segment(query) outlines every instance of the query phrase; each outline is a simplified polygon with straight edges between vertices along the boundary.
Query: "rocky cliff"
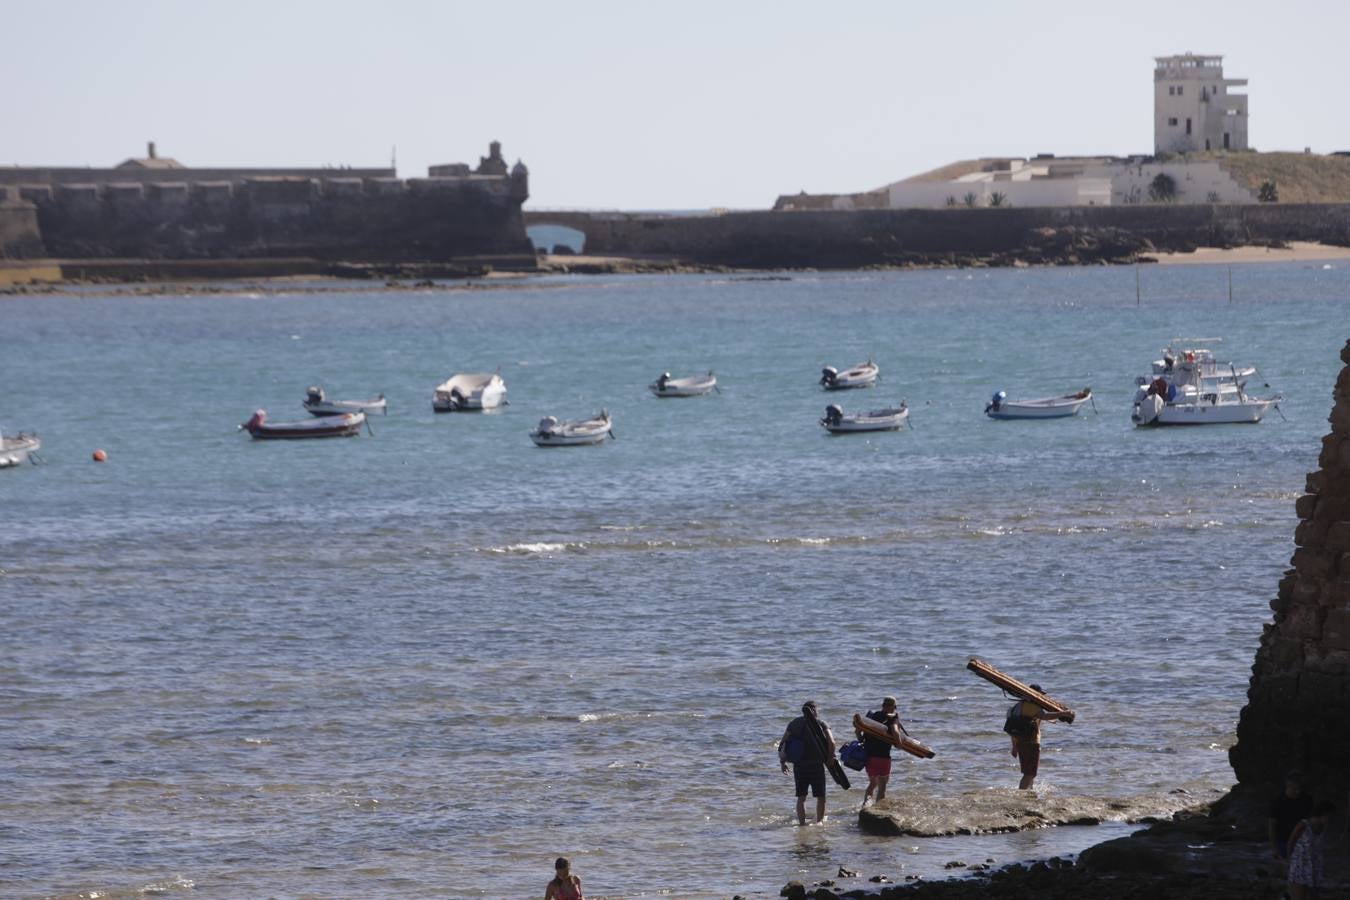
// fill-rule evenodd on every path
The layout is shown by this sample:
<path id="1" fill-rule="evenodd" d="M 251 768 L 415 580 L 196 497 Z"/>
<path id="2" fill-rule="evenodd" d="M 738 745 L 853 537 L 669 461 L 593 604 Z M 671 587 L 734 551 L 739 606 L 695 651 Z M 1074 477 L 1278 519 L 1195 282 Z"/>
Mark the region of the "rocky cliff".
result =
<path id="1" fill-rule="evenodd" d="M 1307 476 L 1307 493 L 1296 502 L 1300 522 L 1295 532 L 1296 550 L 1272 604 L 1274 622 L 1266 627 L 1254 665 L 1247 706 L 1243 709 L 1230 759 L 1241 784 L 1274 784 L 1291 768 L 1300 768 L 1318 789 L 1342 796 L 1350 781 L 1350 341 L 1340 354 L 1346 365 L 1335 383 L 1330 433 L 1323 439 L 1318 471 Z"/>

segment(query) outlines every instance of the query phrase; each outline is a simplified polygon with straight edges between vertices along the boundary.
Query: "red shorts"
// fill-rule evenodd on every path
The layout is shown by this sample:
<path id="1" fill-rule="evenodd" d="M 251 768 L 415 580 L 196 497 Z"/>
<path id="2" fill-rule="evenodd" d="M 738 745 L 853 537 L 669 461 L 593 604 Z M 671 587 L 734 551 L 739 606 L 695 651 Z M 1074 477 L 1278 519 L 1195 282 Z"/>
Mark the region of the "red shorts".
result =
<path id="1" fill-rule="evenodd" d="M 891 766 L 892 760 L 888 757 L 873 757 L 869 756 L 866 760 L 865 767 L 867 774 L 871 777 L 888 777 L 891 771 Z"/>
<path id="2" fill-rule="evenodd" d="M 1037 776 L 1040 751 L 1040 744 L 1022 740 L 1018 745 L 1018 754 L 1022 775 L 1032 777 Z"/>

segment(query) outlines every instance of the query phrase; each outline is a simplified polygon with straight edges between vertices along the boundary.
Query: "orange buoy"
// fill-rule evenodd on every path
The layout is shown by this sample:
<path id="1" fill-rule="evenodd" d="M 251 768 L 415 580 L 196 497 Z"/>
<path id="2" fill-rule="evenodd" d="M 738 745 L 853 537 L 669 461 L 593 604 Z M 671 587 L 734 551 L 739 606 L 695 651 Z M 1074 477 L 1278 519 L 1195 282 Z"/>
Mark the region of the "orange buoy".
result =
<path id="1" fill-rule="evenodd" d="M 102 449 L 97 449 L 93 452 L 92 457 L 93 461 L 98 462 L 104 462 L 107 458 L 107 453 Z"/>

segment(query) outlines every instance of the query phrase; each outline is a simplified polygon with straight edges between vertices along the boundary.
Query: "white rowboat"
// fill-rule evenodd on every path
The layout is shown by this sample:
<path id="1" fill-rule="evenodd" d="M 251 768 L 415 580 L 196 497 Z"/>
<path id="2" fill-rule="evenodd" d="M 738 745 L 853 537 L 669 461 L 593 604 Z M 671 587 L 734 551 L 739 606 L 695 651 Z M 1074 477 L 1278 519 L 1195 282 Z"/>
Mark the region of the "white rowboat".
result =
<path id="1" fill-rule="evenodd" d="M 832 434 L 887 431 L 897 430 L 903 427 L 908 420 L 909 410 L 902 402 L 898 407 L 889 407 L 877 409 L 862 413 L 845 414 L 839 405 L 832 404 L 827 407 L 824 417 L 820 421 L 821 426 Z"/>
<path id="2" fill-rule="evenodd" d="M 1082 407 L 1091 401 L 1092 395 L 1090 388 L 1085 388 L 1079 392 L 1059 396 L 1022 400 L 1008 400 L 1005 391 L 997 391 L 984 409 L 986 415 L 994 419 L 1044 419 L 1070 417 L 1077 414 Z"/>
<path id="3" fill-rule="evenodd" d="M 541 419 L 536 429 L 530 432 L 529 437 L 539 447 L 579 446 L 599 444 L 610 438 L 612 425 L 608 410 L 602 410 L 598 415 L 590 419 L 573 421 L 560 421 L 551 415 Z"/>
<path id="4" fill-rule="evenodd" d="M 367 414 L 387 414 L 387 402 L 383 394 L 369 400 L 329 400 L 321 387 L 312 386 L 307 389 L 306 398 L 303 402 L 304 408 L 314 416 L 328 416 L 359 412 Z"/>
<path id="5" fill-rule="evenodd" d="M 871 359 L 850 369 L 840 372 L 832 366 L 827 366 L 823 369 L 819 383 L 827 390 L 839 390 L 870 387 L 876 383 L 879 373 L 879 368 Z"/>
<path id="6" fill-rule="evenodd" d="M 41 446 L 38 436 L 30 433 L 20 432 L 17 436 L 0 436 L 0 468 L 16 467 L 27 461 Z"/>
<path id="7" fill-rule="evenodd" d="M 717 379 L 711 371 L 705 375 L 680 378 L 673 378 L 667 371 L 648 387 L 657 397 L 666 398 L 672 398 L 691 397 L 705 395 L 716 389 Z"/>

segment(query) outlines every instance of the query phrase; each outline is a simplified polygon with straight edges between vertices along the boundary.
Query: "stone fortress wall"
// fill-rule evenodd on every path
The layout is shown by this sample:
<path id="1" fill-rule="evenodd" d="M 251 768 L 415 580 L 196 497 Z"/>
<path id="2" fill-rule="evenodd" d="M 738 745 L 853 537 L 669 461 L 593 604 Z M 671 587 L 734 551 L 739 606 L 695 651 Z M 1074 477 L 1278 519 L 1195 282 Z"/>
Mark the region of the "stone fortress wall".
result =
<path id="1" fill-rule="evenodd" d="M 0 230 L 7 215 L 15 224 L 0 233 L 0 246 L 9 256 L 48 255 L 63 258 L 133 257 L 170 258 L 305 256 L 326 259 L 437 261 L 469 256 L 513 256 L 533 262 L 533 252 L 525 233 L 520 207 L 528 196 L 528 171 L 520 162 L 509 170 L 495 141 L 475 171 L 462 163 L 435 167 L 426 178 L 397 179 L 393 169 L 191 169 L 153 155 L 108 169 L 0 167 Z M 36 215 L 37 243 L 21 223 L 30 204 Z"/>

